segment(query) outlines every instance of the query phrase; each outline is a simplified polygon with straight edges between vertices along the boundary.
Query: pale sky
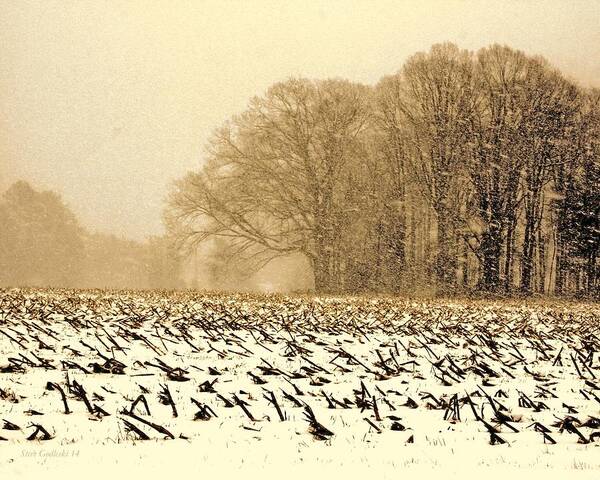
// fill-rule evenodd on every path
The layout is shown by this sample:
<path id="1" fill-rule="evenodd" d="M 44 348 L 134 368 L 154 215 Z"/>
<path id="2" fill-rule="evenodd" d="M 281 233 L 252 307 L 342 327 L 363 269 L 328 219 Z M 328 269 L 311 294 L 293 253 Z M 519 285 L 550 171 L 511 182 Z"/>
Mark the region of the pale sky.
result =
<path id="1" fill-rule="evenodd" d="M 87 228 L 139 238 L 162 232 L 161 213 L 169 182 L 202 165 L 203 146 L 212 130 L 232 115 L 243 110 L 251 96 L 262 93 L 269 85 L 294 75 L 315 78 L 341 77 L 370 84 L 400 69 L 407 57 L 438 42 L 453 41 L 462 48 L 475 49 L 494 43 L 506 44 L 533 54 L 542 54 L 565 74 L 585 85 L 600 86 L 600 1 L 451 1 L 305 0 L 257 1 L 52 1 L 0 0 L 0 189 L 22 177 L 37 187 L 59 191 Z"/>

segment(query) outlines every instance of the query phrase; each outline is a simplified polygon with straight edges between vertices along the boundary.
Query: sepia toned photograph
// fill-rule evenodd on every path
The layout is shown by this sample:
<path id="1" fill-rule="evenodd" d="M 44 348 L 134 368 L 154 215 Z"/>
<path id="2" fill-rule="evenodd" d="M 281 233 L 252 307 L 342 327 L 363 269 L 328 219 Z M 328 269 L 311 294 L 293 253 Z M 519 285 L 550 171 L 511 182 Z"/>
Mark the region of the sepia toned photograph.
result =
<path id="1" fill-rule="evenodd" d="M 600 0 L 0 0 L 0 478 L 5 479 L 304 479 L 600 479 Z"/>

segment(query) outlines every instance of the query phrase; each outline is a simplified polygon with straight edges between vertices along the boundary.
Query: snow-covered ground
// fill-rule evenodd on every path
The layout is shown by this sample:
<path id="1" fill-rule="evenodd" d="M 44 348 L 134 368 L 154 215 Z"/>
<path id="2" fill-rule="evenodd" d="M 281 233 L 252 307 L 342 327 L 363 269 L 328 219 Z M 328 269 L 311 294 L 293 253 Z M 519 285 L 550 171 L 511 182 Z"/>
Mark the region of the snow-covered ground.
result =
<path id="1" fill-rule="evenodd" d="M 0 430 L 0 473 L 3 478 L 30 478 L 54 468 L 91 478 L 105 478 L 141 468 L 153 478 L 176 473 L 304 478 L 308 475 L 393 478 L 400 474 L 422 475 L 437 472 L 447 477 L 530 475 L 543 470 L 545 478 L 600 478 L 600 366 L 600 312 L 594 305 L 443 302 L 418 303 L 391 299 L 266 297 L 112 292 L 12 291 L 0 295 L 0 415 L 5 428 Z M 65 391 L 68 415 L 59 390 Z"/>

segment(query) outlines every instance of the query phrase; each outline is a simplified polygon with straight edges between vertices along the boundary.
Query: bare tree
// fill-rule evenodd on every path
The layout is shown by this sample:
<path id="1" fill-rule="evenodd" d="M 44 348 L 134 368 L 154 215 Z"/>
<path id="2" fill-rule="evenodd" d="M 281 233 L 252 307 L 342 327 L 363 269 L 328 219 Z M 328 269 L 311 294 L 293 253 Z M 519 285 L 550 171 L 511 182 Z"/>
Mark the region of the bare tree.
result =
<path id="1" fill-rule="evenodd" d="M 418 53 L 409 59 L 395 79 L 388 79 L 381 85 L 387 85 L 389 93 L 384 115 L 386 127 L 392 141 L 397 142 L 398 132 L 403 128 L 409 128 L 409 147 L 412 152 L 408 156 L 410 173 L 415 179 L 436 215 L 437 250 L 435 264 L 435 271 L 438 285 L 454 285 L 456 277 L 457 262 L 455 233 L 459 220 L 458 214 L 459 208 L 455 203 L 457 186 L 463 181 L 465 148 L 469 134 L 470 120 L 477 105 L 474 88 L 473 63 L 469 52 L 460 50 L 453 44 L 434 45 L 428 54 Z"/>
<path id="2" fill-rule="evenodd" d="M 193 244 L 212 237 L 229 239 L 232 256 L 246 261 L 251 269 L 259 268 L 274 258 L 299 251 L 309 258 L 313 266 L 316 290 L 334 289 L 332 281 L 339 258 L 334 250 L 343 204 L 343 183 L 346 166 L 363 152 L 362 135 L 368 125 L 370 114 L 366 98 L 367 88 L 346 81 L 336 80 L 314 82 L 296 79 L 273 85 L 263 97 L 253 98 L 248 109 L 216 132 L 208 149 L 207 163 L 201 172 L 191 173 L 176 184 L 171 196 L 166 217 L 171 229 L 178 232 L 182 241 Z"/>
<path id="3" fill-rule="evenodd" d="M 523 104 L 523 113 L 520 124 L 523 147 L 522 151 L 524 160 L 522 182 L 523 183 L 525 228 L 523 242 L 522 267 L 520 282 L 521 291 L 528 294 L 532 289 L 532 280 L 536 247 L 539 243 L 538 234 L 541 230 L 541 222 L 543 214 L 543 197 L 545 188 L 552 179 L 552 169 L 555 165 L 567 160 L 561 157 L 561 144 L 567 133 L 573 142 L 572 133 L 577 114 L 580 108 L 578 89 L 562 78 L 558 72 L 554 71 L 541 59 L 532 59 L 527 82 L 522 94 Z M 539 263 L 543 264 L 543 257 Z"/>
<path id="4" fill-rule="evenodd" d="M 576 121 L 571 129 L 565 132 L 565 137 L 561 143 L 561 160 L 553 165 L 554 181 L 554 189 L 558 195 L 553 200 L 556 268 L 555 293 L 560 294 L 585 291 L 590 294 L 598 296 L 600 246 L 600 90 L 592 90 L 583 94 L 581 105 Z M 583 270 L 586 278 L 583 286 L 579 279 Z"/>
<path id="5" fill-rule="evenodd" d="M 528 60 L 523 53 L 497 45 L 478 51 L 476 62 L 477 86 L 480 97 L 479 108 L 472 113 L 473 135 L 470 141 L 471 150 L 468 163 L 473 192 L 471 215 L 470 242 L 481 266 L 480 288 L 489 291 L 499 290 L 502 250 L 502 244 L 506 241 L 504 270 L 506 278 L 506 289 L 510 284 L 513 257 L 514 235 L 517 219 L 520 179 L 523 162 L 520 150 L 520 126 L 522 119 L 522 94 L 527 75 Z"/>

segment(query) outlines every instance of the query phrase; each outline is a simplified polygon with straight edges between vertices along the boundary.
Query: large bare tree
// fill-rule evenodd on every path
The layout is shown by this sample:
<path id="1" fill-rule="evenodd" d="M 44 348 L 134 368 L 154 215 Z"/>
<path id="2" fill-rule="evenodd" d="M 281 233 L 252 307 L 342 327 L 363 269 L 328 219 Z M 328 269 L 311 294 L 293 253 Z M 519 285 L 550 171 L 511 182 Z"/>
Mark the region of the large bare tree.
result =
<path id="1" fill-rule="evenodd" d="M 476 78 L 479 97 L 479 107 L 471 118 L 473 135 L 470 141 L 470 152 L 468 164 L 473 195 L 468 213 L 475 227 L 470 230 L 469 240 L 481 266 L 479 285 L 484 290 L 495 291 L 500 288 L 500 274 L 503 242 L 506 242 L 504 269 L 507 289 L 510 285 L 513 259 L 514 237 L 517 220 L 518 206 L 520 202 L 519 191 L 523 161 L 520 129 L 523 115 L 523 98 L 530 62 L 524 54 L 506 47 L 495 45 L 478 52 L 476 60 Z"/>
<path id="2" fill-rule="evenodd" d="M 395 145 L 398 153 L 403 144 L 411 150 L 403 169 L 407 167 L 436 215 L 437 251 L 435 255 L 435 272 L 438 285 L 454 285 L 456 276 L 457 262 L 455 233 L 459 219 L 456 190 L 463 178 L 465 150 L 469 136 L 470 120 L 476 107 L 472 56 L 469 52 L 460 50 L 453 44 L 434 45 L 429 53 L 419 53 L 411 57 L 397 75 L 383 80 L 380 85 L 383 97 L 382 119 L 390 144 Z M 400 133 L 403 129 L 408 131 L 408 145 L 403 142 Z M 399 158 L 388 157 L 389 161 L 397 163 Z"/>
<path id="3" fill-rule="evenodd" d="M 366 154 L 363 141 L 370 117 L 367 87 L 340 80 L 315 81 L 293 79 L 271 86 L 264 96 L 254 98 L 245 112 L 228 122 L 214 134 L 209 146 L 206 163 L 200 172 L 191 173 L 177 183 L 171 195 L 166 217 L 171 229 L 178 232 L 182 242 L 193 244 L 212 237 L 228 239 L 231 257 L 246 261 L 249 269 L 256 269 L 278 256 L 300 252 L 309 258 L 313 266 L 315 286 L 318 291 L 334 289 L 333 278 L 339 258 L 335 248 L 340 229 L 341 213 L 344 209 L 345 182 L 350 164 Z"/>

